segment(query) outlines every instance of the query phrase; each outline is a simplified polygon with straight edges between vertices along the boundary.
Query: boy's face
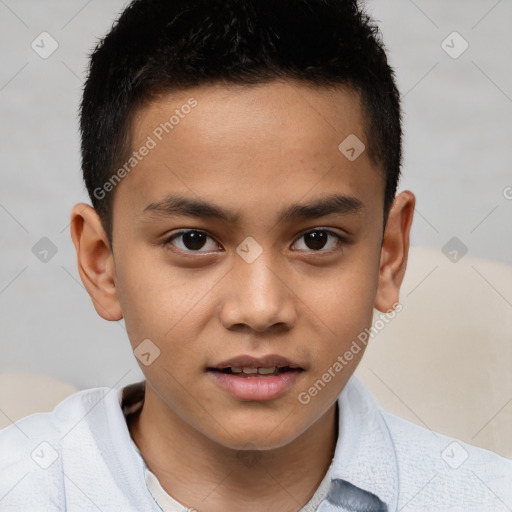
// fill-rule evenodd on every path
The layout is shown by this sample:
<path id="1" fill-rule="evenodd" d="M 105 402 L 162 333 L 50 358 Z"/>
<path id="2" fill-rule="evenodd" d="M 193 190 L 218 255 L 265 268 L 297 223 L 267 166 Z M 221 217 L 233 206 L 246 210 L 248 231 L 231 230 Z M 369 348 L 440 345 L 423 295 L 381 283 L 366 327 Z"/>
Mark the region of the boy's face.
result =
<path id="1" fill-rule="evenodd" d="M 287 445 L 328 412 L 359 362 L 365 346 L 337 372 L 334 364 L 372 322 L 373 306 L 388 312 L 397 301 L 406 259 L 415 196 L 407 191 L 398 196 L 390 216 L 382 248 L 384 176 L 364 152 L 352 161 L 337 146 L 352 133 L 368 146 L 357 95 L 345 89 L 319 89 L 292 82 L 274 82 L 256 87 L 201 87 L 169 94 L 140 110 L 134 118 L 131 150 L 139 152 L 140 160 L 116 187 L 113 205 L 113 259 L 95 211 L 73 211 L 72 235 L 79 255 L 79 269 L 99 314 L 111 321 L 123 317 L 133 350 L 145 353 L 141 366 L 153 397 L 151 402 L 161 416 L 194 429 L 226 447 L 240 449 L 250 443 L 258 450 Z M 299 369 L 272 376 L 238 376 L 210 369 L 243 355 L 259 358 L 277 354 Z M 337 197 L 336 208 L 301 209 L 301 207 Z M 307 392 L 330 369 L 330 377 L 316 394 Z M 183 197 L 180 210 L 170 198 Z M 208 203 L 212 208 L 192 206 L 192 202 Z M 160 126 L 174 116 L 171 129 Z M 257 366 L 275 366 L 272 361 Z M 223 211 L 225 218 L 211 213 Z"/>

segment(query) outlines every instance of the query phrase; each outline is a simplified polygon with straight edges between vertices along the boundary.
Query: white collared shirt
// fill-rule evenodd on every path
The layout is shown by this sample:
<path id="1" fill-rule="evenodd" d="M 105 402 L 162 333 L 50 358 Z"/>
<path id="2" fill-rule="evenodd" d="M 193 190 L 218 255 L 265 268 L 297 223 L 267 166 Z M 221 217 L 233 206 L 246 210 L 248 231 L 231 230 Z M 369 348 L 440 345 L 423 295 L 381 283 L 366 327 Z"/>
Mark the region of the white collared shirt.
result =
<path id="1" fill-rule="evenodd" d="M 512 510 L 512 461 L 493 453 L 430 431 L 381 410 L 368 392 L 356 378 L 352 377 L 338 398 L 339 414 L 339 430 L 336 448 L 330 469 L 308 505 L 319 512 L 349 511 L 452 512 L 507 512 Z M 60 403 L 53 412 L 33 414 L 0 431 L 0 512 L 77 511 L 100 510 L 106 512 L 169 511 L 173 505 L 180 512 L 187 509 L 164 491 L 157 479 L 147 468 L 130 435 L 123 412 L 132 411 L 143 394 L 143 385 L 132 384 L 119 389 L 101 387 L 77 392 Z"/>

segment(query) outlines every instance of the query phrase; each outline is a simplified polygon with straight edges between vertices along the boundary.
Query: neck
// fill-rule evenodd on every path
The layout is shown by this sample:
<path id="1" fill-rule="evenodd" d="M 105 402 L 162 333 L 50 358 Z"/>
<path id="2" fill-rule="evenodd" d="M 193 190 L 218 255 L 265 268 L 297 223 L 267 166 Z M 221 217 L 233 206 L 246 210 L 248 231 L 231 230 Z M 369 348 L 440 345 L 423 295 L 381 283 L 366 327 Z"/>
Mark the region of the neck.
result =
<path id="1" fill-rule="evenodd" d="M 168 407 L 164 409 L 150 386 L 146 385 L 144 406 L 139 414 L 129 417 L 128 425 L 131 436 L 141 453 L 148 467 L 155 475 L 166 492 L 177 501 L 198 511 L 218 512 L 237 507 L 247 512 L 265 510 L 269 512 L 299 511 L 313 495 L 328 469 L 334 454 L 338 433 L 337 406 L 336 402 L 308 429 L 287 445 L 271 450 L 233 450 L 217 443 L 191 427 L 169 411 Z"/>

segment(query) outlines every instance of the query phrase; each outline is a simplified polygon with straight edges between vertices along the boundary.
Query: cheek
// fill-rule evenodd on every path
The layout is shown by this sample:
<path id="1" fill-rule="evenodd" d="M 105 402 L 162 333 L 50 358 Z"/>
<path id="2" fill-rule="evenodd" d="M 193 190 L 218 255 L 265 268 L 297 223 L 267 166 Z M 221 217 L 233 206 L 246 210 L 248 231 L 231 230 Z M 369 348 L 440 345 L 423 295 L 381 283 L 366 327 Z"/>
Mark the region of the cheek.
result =
<path id="1" fill-rule="evenodd" d="M 140 365 L 146 376 L 151 375 L 155 378 L 169 380 L 168 385 L 172 384 L 171 373 L 177 377 L 191 371 L 191 362 L 197 366 L 202 364 L 205 358 L 204 349 L 200 344 L 200 334 L 209 318 L 204 313 L 204 303 L 211 285 L 204 277 L 173 269 L 168 264 L 145 251 L 139 254 L 134 249 L 129 258 L 120 258 L 116 265 L 117 289 L 131 346 L 137 356 L 137 349 L 144 340 L 150 340 L 157 348 L 153 349 L 159 356 L 150 366 Z"/>
<path id="2" fill-rule="evenodd" d="M 362 356 L 366 345 L 361 340 L 364 336 L 365 329 L 371 326 L 375 296 L 378 282 L 378 267 L 374 261 L 376 257 L 359 253 L 347 258 L 346 265 L 341 266 L 322 279 L 322 286 L 310 286 L 307 305 L 310 309 L 309 316 L 316 325 L 314 330 L 316 339 L 311 348 L 315 363 L 313 372 L 317 377 L 331 369 L 331 380 L 336 383 L 334 387 L 345 382 L 354 370 Z M 339 359 L 343 358 L 343 369 L 341 370 L 339 364 L 332 368 Z M 347 351 L 351 353 L 344 357 Z"/>
<path id="3" fill-rule="evenodd" d="M 303 296 L 308 297 L 307 303 L 320 319 L 324 331 L 339 340 L 345 340 L 368 326 L 372 319 L 373 307 L 378 281 L 378 272 L 369 265 L 355 264 L 350 266 L 347 262 L 347 266 L 339 267 L 330 274 L 322 278 L 322 282 L 317 285 L 310 283 L 308 289 L 302 291 Z"/>
<path id="4" fill-rule="evenodd" d="M 185 317 L 197 301 L 196 297 L 201 290 L 197 290 L 180 272 L 172 269 L 171 265 L 165 263 L 165 258 L 158 254 L 159 249 L 143 250 L 132 249 L 129 253 L 127 248 L 122 247 L 120 253 L 124 255 L 116 262 L 117 290 L 126 325 L 131 338 L 135 341 L 141 337 L 150 337 L 162 338 L 174 329 L 175 324 Z"/>
<path id="5" fill-rule="evenodd" d="M 330 300 L 323 299 L 323 307 L 317 308 L 322 319 L 322 330 L 315 330 L 315 337 L 312 341 L 310 354 L 312 363 L 308 378 L 303 383 L 300 389 L 297 398 L 300 403 L 313 408 L 316 412 L 323 411 L 333 403 L 357 367 L 365 351 L 367 338 L 365 331 L 371 324 L 373 312 L 372 301 L 367 296 L 347 287 L 330 295 Z"/>

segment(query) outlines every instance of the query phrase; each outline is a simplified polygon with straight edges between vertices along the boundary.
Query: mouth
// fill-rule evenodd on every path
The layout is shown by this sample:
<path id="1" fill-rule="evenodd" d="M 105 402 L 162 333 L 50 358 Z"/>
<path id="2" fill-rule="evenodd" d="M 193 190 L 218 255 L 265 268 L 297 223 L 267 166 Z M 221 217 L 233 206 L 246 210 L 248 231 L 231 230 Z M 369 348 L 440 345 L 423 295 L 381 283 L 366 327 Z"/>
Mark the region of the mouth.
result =
<path id="1" fill-rule="evenodd" d="M 259 358 L 245 355 L 229 359 L 206 369 L 209 374 L 214 377 L 216 382 L 223 389 L 238 399 L 246 401 L 260 401 L 271 400 L 281 396 L 291 389 L 305 369 L 299 365 L 282 356 L 270 355 Z"/>
<path id="2" fill-rule="evenodd" d="M 283 356 L 275 354 L 269 354 L 261 357 L 255 357 L 248 355 L 240 355 L 221 362 L 212 367 L 208 367 L 208 370 L 218 371 L 236 374 L 240 376 L 253 375 L 257 373 L 259 375 L 276 375 L 285 371 L 298 370 L 304 370 L 299 364 Z"/>
<path id="3" fill-rule="evenodd" d="M 288 372 L 299 372 L 304 370 L 299 367 L 284 366 L 280 367 L 275 366 L 273 367 L 228 367 L 220 369 L 216 368 L 208 368 L 209 371 L 214 371 L 230 375 L 234 375 L 238 377 L 243 377 L 247 378 L 252 376 L 255 377 L 270 377 L 279 375 Z"/>

